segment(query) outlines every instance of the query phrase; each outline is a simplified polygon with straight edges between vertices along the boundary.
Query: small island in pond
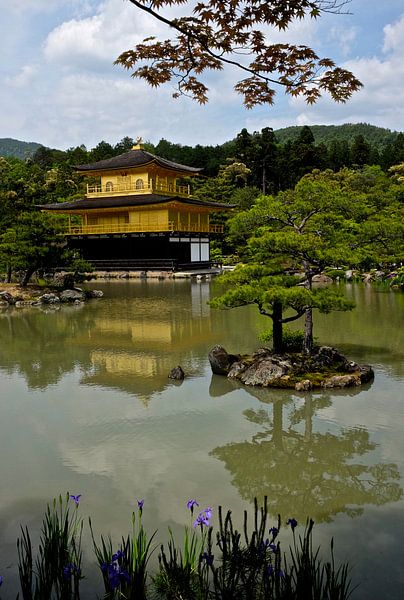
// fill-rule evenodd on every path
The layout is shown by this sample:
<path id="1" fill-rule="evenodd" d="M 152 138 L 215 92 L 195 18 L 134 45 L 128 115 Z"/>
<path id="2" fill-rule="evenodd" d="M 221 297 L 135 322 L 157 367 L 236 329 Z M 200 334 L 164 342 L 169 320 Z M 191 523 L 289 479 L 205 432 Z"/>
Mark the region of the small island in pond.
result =
<path id="1" fill-rule="evenodd" d="M 239 355 L 229 354 L 222 346 L 218 345 L 209 352 L 209 360 L 213 374 L 224 375 L 231 379 L 237 379 L 246 385 L 266 387 L 289 388 L 299 391 L 304 391 L 316 388 L 337 388 L 357 386 L 370 382 L 374 379 L 374 373 L 372 367 L 368 365 L 361 365 L 349 360 L 334 348 L 327 346 L 314 347 L 312 354 L 294 353 L 277 354 L 270 350 L 265 348 L 260 349 L 251 355 Z"/>

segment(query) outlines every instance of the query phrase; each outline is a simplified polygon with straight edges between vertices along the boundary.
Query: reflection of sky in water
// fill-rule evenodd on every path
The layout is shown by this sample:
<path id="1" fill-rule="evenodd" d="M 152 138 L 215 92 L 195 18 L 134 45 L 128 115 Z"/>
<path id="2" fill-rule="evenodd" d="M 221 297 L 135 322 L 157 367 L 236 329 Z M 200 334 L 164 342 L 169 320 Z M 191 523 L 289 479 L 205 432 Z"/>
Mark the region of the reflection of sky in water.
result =
<path id="1" fill-rule="evenodd" d="M 352 289 L 362 303 L 352 314 L 322 316 L 316 323 L 316 333 L 322 341 L 349 346 L 352 358 L 364 357 L 376 366 L 376 381 L 367 389 L 304 396 L 283 391 L 249 389 L 210 374 L 207 353 L 214 344 L 222 342 L 229 351 L 248 351 L 257 346 L 257 333 L 269 324 L 252 310 L 211 311 L 206 303 L 210 287 L 205 283 L 175 282 L 115 282 L 105 286 L 107 295 L 113 292 L 115 299 L 90 302 L 79 310 L 64 308 L 45 315 L 38 311 L 4 311 L 0 317 L 0 482 L 0 565 L 11 565 L 6 574 L 15 572 L 15 542 L 20 522 L 38 526 L 38 518 L 47 501 L 64 490 L 83 494 L 82 515 L 92 515 L 96 528 L 117 538 L 128 530 L 130 513 L 137 497 L 146 498 L 145 519 L 150 531 L 157 526 L 164 536 L 167 524 L 176 528 L 186 520 L 185 501 L 196 496 L 203 504 L 230 506 L 237 516 L 248 503 L 252 493 L 266 493 L 284 517 L 301 516 L 306 505 L 318 522 L 316 537 L 326 549 L 330 535 L 335 536 L 338 557 L 345 556 L 355 563 L 354 575 L 365 582 L 353 598 L 399 597 L 403 499 L 398 500 L 403 482 L 394 477 L 404 472 L 404 409 L 401 401 L 403 377 L 402 332 L 403 296 Z M 170 382 L 166 374 L 180 363 L 188 376 L 181 386 Z M 346 515 L 361 508 L 362 514 L 354 518 Z M 385 476 L 385 490 L 379 484 Z"/>

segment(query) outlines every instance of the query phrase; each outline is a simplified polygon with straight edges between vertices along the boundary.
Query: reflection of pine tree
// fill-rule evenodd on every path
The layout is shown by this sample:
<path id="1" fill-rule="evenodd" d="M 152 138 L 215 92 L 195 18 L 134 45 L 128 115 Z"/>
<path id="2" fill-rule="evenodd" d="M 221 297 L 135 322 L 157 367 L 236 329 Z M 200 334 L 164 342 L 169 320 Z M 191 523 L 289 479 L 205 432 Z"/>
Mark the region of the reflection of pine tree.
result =
<path id="1" fill-rule="evenodd" d="M 309 516 L 318 521 L 331 521 L 334 516 L 342 512 L 352 517 L 361 514 L 365 504 L 381 505 L 401 499 L 403 491 L 398 482 L 400 476 L 397 465 L 377 463 L 372 465 L 366 464 L 363 458 L 376 448 L 376 444 L 370 441 L 369 432 L 363 428 L 341 429 L 337 432 L 313 432 L 313 417 L 316 411 L 330 404 L 328 397 L 306 394 L 303 407 L 293 406 L 289 419 L 289 427 L 284 426 L 283 399 L 273 401 L 272 416 L 265 409 L 245 411 L 246 420 L 259 425 L 262 429 L 249 441 L 232 443 L 214 449 L 211 454 L 225 463 L 226 468 L 232 475 L 232 481 L 243 498 L 252 502 L 254 497 L 261 498 L 268 495 L 270 507 L 274 513 L 279 512 L 284 515 L 293 515 L 299 520 L 304 520 Z M 296 427 L 300 422 L 304 422 L 303 433 Z"/>

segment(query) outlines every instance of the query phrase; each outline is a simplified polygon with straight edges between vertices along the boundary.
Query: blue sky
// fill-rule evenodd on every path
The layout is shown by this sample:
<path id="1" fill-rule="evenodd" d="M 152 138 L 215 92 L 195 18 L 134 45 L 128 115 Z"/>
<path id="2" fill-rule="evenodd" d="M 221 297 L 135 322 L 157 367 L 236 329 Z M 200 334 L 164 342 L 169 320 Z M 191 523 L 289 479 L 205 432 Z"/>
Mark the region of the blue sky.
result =
<path id="1" fill-rule="evenodd" d="M 119 54 L 150 34 L 158 35 L 162 30 L 160 25 L 142 13 L 126 0 L 0 0 L 2 19 L 1 53 L 0 136 L 39 142 L 52 147 L 64 149 L 84 143 L 90 149 L 103 139 L 113 144 L 127 135 L 157 143 L 160 138 L 183 144 L 217 144 L 231 139 L 244 127 L 251 131 L 269 127 L 277 128 L 292 125 L 330 124 L 366 122 L 396 130 L 404 130 L 404 0 L 354 0 L 347 6 L 352 15 L 328 15 L 316 21 L 297 22 L 282 39 L 312 46 L 321 55 L 330 57 L 353 71 L 365 85 L 346 105 L 337 105 L 324 96 L 314 107 L 308 107 L 302 100 L 285 97 L 280 89 L 274 107 L 258 107 L 248 111 L 242 106 L 241 97 L 231 90 L 237 78 L 230 70 L 209 77 L 210 103 L 202 107 L 187 98 L 171 99 L 173 90 L 169 85 L 153 90 L 112 63 Z M 274 39 L 282 38 L 276 32 Z"/>

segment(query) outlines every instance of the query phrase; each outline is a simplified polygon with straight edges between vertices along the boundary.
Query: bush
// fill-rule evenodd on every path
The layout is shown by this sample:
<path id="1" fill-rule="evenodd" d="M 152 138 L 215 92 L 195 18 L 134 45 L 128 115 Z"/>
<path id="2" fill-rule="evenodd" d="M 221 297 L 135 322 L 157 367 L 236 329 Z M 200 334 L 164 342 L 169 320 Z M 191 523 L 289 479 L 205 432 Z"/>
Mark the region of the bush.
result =
<path id="1" fill-rule="evenodd" d="M 328 268 L 330 269 L 325 269 L 324 273 L 335 281 L 338 280 L 345 280 L 346 278 L 346 271 L 342 269 L 334 269 Z"/>
<path id="2" fill-rule="evenodd" d="M 390 285 L 393 286 L 397 286 L 403 288 L 404 288 L 404 267 L 400 267 L 397 271 L 397 273 L 393 279 L 391 279 Z"/>
<path id="3" fill-rule="evenodd" d="M 284 327 L 283 330 L 282 351 L 287 352 L 301 352 L 304 339 L 304 332 L 301 330 L 292 330 L 287 327 Z M 259 338 L 262 342 L 267 343 L 272 343 L 273 333 L 272 329 L 264 331 L 260 334 Z"/>

